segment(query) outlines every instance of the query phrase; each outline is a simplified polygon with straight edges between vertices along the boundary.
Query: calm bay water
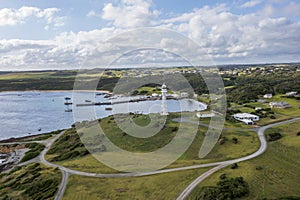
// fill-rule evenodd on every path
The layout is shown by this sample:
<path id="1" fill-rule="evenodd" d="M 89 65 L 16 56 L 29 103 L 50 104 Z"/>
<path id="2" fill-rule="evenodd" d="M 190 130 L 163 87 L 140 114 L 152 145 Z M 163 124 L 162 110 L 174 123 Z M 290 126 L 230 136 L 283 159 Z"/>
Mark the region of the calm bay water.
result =
<path id="1" fill-rule="evenodd" d="M 69 128 L 74 123 L 79 120 L 90 120 L 90 119 L 101 118 L 111 115 L 113 112 L 109 110 L 105 110 L 105 108 L 110 106 L 92 106 L 95 111 L 95 116 L 84 115 L 86 109 L 92 109 L 87 107 L 73 107 L 73 111 L 76 108 L 76 112 L 83 113 L 80 119 L 76 118 L 75 120 L 72 112 L 65 112 L 66 106 L 64 105 L 65 97 L 76 97 L 76 103 L 85 103 L 85 100 L 90 100 L 94 102 L 102 102 L 109 101 L 102 96 L 96 96 L 95 93 L 81 92 L 76 92 L 75 95 L 71 92 L 0 92 L 0 121 L 1 125 L 0 132 L 0 140 L 15 137 L 26 136 L 30 134 L 35 134 L 48 132 L 60 129 Z M 146 114 L 159 112 L 161 109 L 161 100 L 155 101 L 144 101 L 136 103 L 120 104 L 113 105 L 114 112 L 138 112 Z M 167 100 L 167 104 L 168 112 L 189 111 L 202 110 L 206 109 L 206 105 L 198 102 L 185 100 Z"/>

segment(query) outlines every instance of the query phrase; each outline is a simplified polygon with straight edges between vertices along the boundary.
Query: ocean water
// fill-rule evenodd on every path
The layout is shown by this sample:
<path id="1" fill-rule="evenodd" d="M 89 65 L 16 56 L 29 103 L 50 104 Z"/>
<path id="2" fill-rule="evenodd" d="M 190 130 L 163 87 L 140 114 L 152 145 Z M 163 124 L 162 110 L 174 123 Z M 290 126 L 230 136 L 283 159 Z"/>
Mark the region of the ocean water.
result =
<path id="1" fill-rule="evenodd" d="M 33 91 L 31 92 L 0 92 L 0 140 L 14 137 L 18 137 L 48 132 L 60 129 L 68 128 L 77 121 L 88 120 L 98 118 L 102 118 L 116 113 L 137 112 L 146 114 L 149 113 L 156 113 L 161 111 L 161 101 L 144 101 L 136 103 L 130 103 L 116 104 L 112 106 L 99 106 L 77 107 L 75 104 L 80 103 L 86 103 L 85 100 L 90 100 L 93 102 L 104 102 L 108 100 L 103 97 L 90 92 L 78 92 L 74 93 L 69 91 L 63 92 L 47 92 Z M 206 109 L 206 105 L 195 101 L 183 100 L 166 100 L 168 112 L 191 111 Z M 64 105 L 65 97 L 71 97 L 74 104 L 70 106 L 68 107 L 76 112 L 76 117 L 73 116 L 74 112 L 65 112 L 68 106 Z M 113 107 L 113 111 L 104 109 L 107 107 Z M 93 109 L 93 113 L 86 111 Z"/>

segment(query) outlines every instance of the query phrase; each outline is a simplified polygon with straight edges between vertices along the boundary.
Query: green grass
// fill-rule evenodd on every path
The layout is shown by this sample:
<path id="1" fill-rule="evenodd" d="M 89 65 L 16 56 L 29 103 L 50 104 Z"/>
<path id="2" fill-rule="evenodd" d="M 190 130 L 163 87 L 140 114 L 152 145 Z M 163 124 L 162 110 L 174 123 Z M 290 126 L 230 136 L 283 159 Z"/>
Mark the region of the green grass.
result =
<path id="1" fill-rule="evenodd" d="M 240 163 L 238 169 L 233 170 L 228 167 L 215 173 L 209 177 L 196 188 L 191 197 L 194 197 L 196 190 L 198 190 L 202 187 L 215 185 L 218 180 L 220 175 L 225 173 L 229 177 L 233 177 L 242 176 L 249 185 L 250 187 L 250 195 L 246 199 L 252 200 L 253 199 L 264 199 L 262 198 L 272 199 L 290 196 L 300 196 L 299 184 L 300 170 L 300 137 L 295 135 L 300 131 L 300 122 L 295 122 L 289 124 L 280 126 L 267 130 L 266 134 L 278 131 L 284 135 L 280 140 L 268 143 L 267 151 L 262 155 L 251 160 Z M 257 170 L 256 168 L 260 167 L 263 169 Z"/>
<path id="2" fill-rule="evenodd" d="M 291 119 L 291 117 L 287 116 L 280 115 L 278 114 L 273 115 L 277 118 L 273 119 L 272 119 L 269 117 L 264 118 L 260 118 L 260 119 L 257 123 L 256 121 L 257 125 L 262 126 L 275 123 L 278 122 L 286 120 Z"/>
<path id="3" fill-rule="evenodd" d="M 197 177 L 209 169 L 205 168 L 206 169 L 199 169 L 176 172 L 162 174 L 142 177 L 135 177 L 113 178 L 97 178 L 83 177 L 75 175 L 71 175 L 64 195 L 63 200 L 74 200 L 97 199 L 112 199 L 116 200 L 120 199 L 130 199 L 134 200 L 141 199 L 153 200 L 168 199 L 175 199 L 183 190 L 187 186 Z"/>
<path id="4" fill-rule="evenodd" d="M 83 156 L 88 154 L 88 153 L 83 144 L 82 144 L 78 135 L 76 132 L 75 128 L 70 128 L 72 129 L 67 130 L 60 138 L 53 143 L 51 147 L 47 153 L 47 155 L 52 155 L 48 157 L 47 158 L 51 161 L 60 161 L 73 158 L 79 156 Z"/>
<path id="5" fill-rule="evenodd" d="M 255 132 L 247 131 L 231 131 L 227 130 L 222 132 L 222 136 L 227 138 L 224 144 L 217 143 L 211 152 L 203 159 L 199 159 L 198 155 L 207 129 L 206 127 L 199 126 L 196 136 L 189 148 L 180 158 L 166 168 L 172 168 L 219 161 L 236 158 L 248 155 L 256 151 L 259 146 L 259 142 Z M 108 117 L 101 120 L 100 124 L 106 135 L 114 144 L 129 151 L 138 152 L 145 152 L 154 151 L 169 143 L 170 140 L 176 135 L 178 123 L 170 120 L 168 120 L 164 129 L 159 133 L 149 138 L 138 138 L 128 135 L 124 135 L 122 130 L 120 130 L 112 117 Z M 90 172 L 105 173 L 116 173 L 117 171 L 110 168 L 101 163 L 91 155 L 75 155 L 74 157 L 58 160 L 57 164 L 73 169 Z M 47 158 L 49 160 L 56 161 L 52 158 L 60 157 L 73 151 L 78 151 L 82 148 L 77 134 L 73 131 L 70 130 L 57 141 L 54 144 L 48 153 Z M 143 115 L 136 115 L 134 119 L 141 124 L 148 124 L 148 118 Z M 234 144 L 232 140 L 235 136 L 238 140 L 238 144 Z M 94 127 L 92 126 L 88 128 L 91 132 L 97 132 L 92 129 Z M 177 114 L 168 116 L 172 118 L 177 117 Z M 90 141 L 91 143 L 97 140 L 92 138 Z M 101 153 L 109 155 L 110 152 L 104 152 Z M 184 123 L 186 128 L 190 123 Z M 78 131 L 80 134 L 81 130 Z"/>
<path id="6" fill-rule="evenodd" d="M 24 79 L 35 79 L 44 78 L 49 76 L 55 73 L 56 72 L 18 72 L 14 73 L 4 74 L 0 75 L 0 80 L 7 80 Z"/>
<path id="7" fill-rule="evenodd" d="M 18 199 L 22 200 L 43 199 L 54 199 L 54 195 L 55 195 L 58 189 L 61 178 L 61 174 L 59 169 L 49 168 L 45 166 L 38 163 L 34 163 L 26 166 L 21 167 L 17 167 L 9 173 L 4 174 L 0 174 L 0 195 L 1 199 Z"/>
<path id="8" fill-rule="evenodd" d="M 224 128 L 237 129 L 237 128 L 240 129 L 249 129 L 253 128 L 252 126 L 248 125 L 247 125 L 244 123 L 236 120 L 232 122 L 233 121 L 230 121 L 226 120 L 224 124 Z M 209 118 L 201 118 L 200 120 L 200 124 L 201 123 L 209 125 L 211 119 Z"/>
<path id="9" fill-rule="evenodd" d="M 118 173 L 120 172 L 107 166 L 102 163 L 95 158 L 90 154 L 82 157 L 77 157 L 75 158 L 62 161 L 54 162 L 57 164 L 71 169 L 88 172 L 101 173 Z M 47 160 L 51 160 L 52 155 L 48 155 L 46 156 Z"/>
<path id="10" fill-rule="evenodd" d="M 275 101 L 280 102 L 282 101 L 286 102 L 292 106 L 289 108 L 284 109 L 276 108 L 272 109 L 275 113 L 288 116 L 294 116 L 292 117 L 299 116 L 300 116 L 300 101 L 293 98 L 285 98 L 283 94 L 278 94 L 280 95 L 276 95 L 269 101 Z"/>
<path id="11" fill-rule="evenodd" d="M 177 131 L 175 127 L 178 127 L 178 123 L 168 120 L 166 124 L 161 131 L 153 136 L 148 138 L 140 138 L 132 136 L 128 134 L 124 135 L 124 131 L 122 131 L 111 117 L 101 119 L 100 125 L 104 131 L 107 137 L 115 144 L 119 147 L 128 151 L 135 152 L 145 152 L 154 151 L 164 146 L 170 142 L 173 138 L 176 135 Z M 133 121 L 137 122 L 140 126 L 144 126 L 148 125 L 150 121 L 148 117 L 144 115 L 134 115 Z M 134 127 L 132 130 L 133 125 L 128 123 L 124 122 L 123 126 L 127 127 L 129 133 L 138 131 Z M 149 134 L 151 130 L 152 132 L 152 127 L 148 128 L 144 128 L 140 130 L 144 130 L 144 135 L 149 129 Z M 163 126 L 161 125 L 159 118 L 154 126 Z M 156 115 L 157 118 L 161 116 Z"/>
<path id="12" fill-rule="evenodd" d="M 198 135 L 188 150 L 184 153 L 182 157 L 170 165 L 168 168 L 171 168 L 191 165 L 198 164 L 214 162 L 220 161 L 237 158 L 248 155 L 256 151 L 259 146 L 259 142 L 256 133 L 248 131 L 223 131 L 221 135 L 227 138 L 224 144 L 217 143 L 213 149 L 205 158 L 201 159 L 198 158 L 198 154 L 203 140 L 203 136 Z M 238 139 L 238 143 L 234 144 L 232 140 L 234 137 Z"/>
<path id="13" fill-rule="evenodd" d="M 20 139 L 17 138 L 13 141 L 39 141 L 46 140 L 62 132 L 64 130 L 55 130 L 57 131 L 53 131 L 48 133 L 44 133 L 36 135 L 35 135 L 28 137 L 24 138 L 20 138 Z"/>

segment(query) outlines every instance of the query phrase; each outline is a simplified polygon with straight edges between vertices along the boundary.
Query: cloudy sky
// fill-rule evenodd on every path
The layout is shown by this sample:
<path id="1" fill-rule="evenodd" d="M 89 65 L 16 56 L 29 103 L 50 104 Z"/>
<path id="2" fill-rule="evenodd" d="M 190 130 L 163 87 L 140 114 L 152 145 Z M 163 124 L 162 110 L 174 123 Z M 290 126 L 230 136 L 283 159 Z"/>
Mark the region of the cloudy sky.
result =
<path id="1" fill-rule="evenodd" d="M 97 57 L 99 61 L 98 65 L 102 66 L 114 61 L 114 52 L 131 50 L 135 48 L 160 48 L 156 56 L 153 56 L 153 49 L 150 52 L 143 50 L 136 53 L 138 62 L 145 62 L 150 61 L 172 63 L 171 59 L 179 60 L 175 55 L 186 45 L 185 40 L 177 41 L 167 34 L 162 34 L 161 38 L 156 38 L 152 43 L 159 43 L 159 45 L 150 46 L 152 37 L 159 37 L 158 34 L 150 34 L 146 30 L 147 36 L 127 33 L 127 31 L 152 27 L 157 29 L 173 31 L 190 39 L 217 64 L 238 63 L 259 63 L 292 62 L 300 61 L 300 1 L 276 0 L 235 0 L 230 2 L 223 0 L 218 1 L 212 0 L 117 0 L 108 1 L 102 0 L 66 0 L 60 1 L 38 0 L 0 0 L 0 71 L 19 70 L 68 69 L 83 67 L 90 67 L 84 63 L 90 57 Z M 120 43 L 131 47 L 123 49 L 116 46 Z M 198 56 L 197 51 L 189 50 L 191 56 Z M 159 55 L 166 49 L 171 52 L 167 55 Z M 121 35 L 128 35 L 128 40 L 117 36 Z M 106 42 L 115 37 L 114 42 Z M 143 38 L 151 39 L 146 43 Z M 156 57 L 163 59 L 152 59 Z"/>

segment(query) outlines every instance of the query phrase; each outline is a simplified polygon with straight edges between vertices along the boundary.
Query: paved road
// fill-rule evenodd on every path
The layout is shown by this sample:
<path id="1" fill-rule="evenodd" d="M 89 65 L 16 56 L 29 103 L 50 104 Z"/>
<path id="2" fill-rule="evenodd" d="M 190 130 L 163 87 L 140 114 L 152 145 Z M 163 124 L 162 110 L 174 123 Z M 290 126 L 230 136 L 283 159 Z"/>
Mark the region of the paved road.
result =
<path id="1" fill-rule="evenodd" d="M 264 153 L 267 148 L 267 142 L 264 135 L 265 130 L 274 126 L 276 126 L 288 123 L 294 122 L 300 120 L 300 118 L 295 118 L 293 119 L 276 123 L 261 127 L 257 129 L 257 133 L 261 144 L 259 150 L 252 154 L 244 157 L 227 161 L 221 162 L 220 161 L 220 165 L 217 166 L 202 174 L 189 185 L 177 198 L 177 200 L 183 200 L 187 198 L 195 187 L 201 182 L 208 177 L 217 171 L 221 169 L 226 167 L 231 164 L 247 160 L 254 158 Z"/>
<path id="2" fill-rule="evenodd" d="M 69 174 L 69 173 L 63 170 L 61 170 L 62 174 L 62 180 L 59 188 L 57 193 L 55 197 L 55 200 L 59 200 L 62 199 L 63 196 L 67 185 Z"/>

